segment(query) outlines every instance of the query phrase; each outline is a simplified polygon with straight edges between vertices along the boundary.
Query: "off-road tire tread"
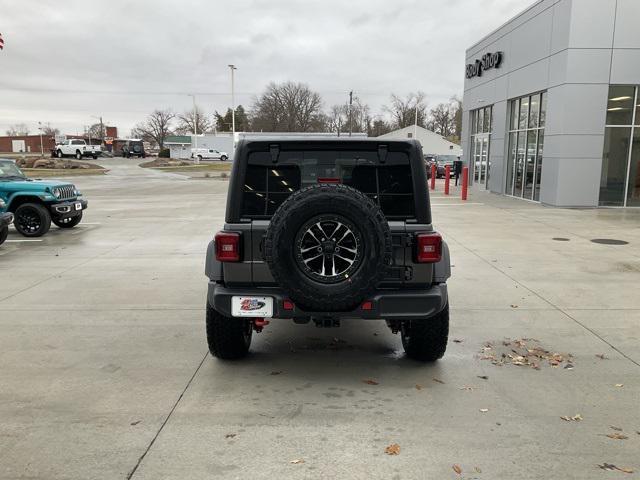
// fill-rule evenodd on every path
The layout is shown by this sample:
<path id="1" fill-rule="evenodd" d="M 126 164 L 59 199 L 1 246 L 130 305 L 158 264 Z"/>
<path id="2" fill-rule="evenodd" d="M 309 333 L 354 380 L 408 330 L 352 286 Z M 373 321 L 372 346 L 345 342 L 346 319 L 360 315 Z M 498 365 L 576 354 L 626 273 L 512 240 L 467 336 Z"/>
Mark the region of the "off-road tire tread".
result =
<path id="1" fill-rule="evenodd" d="M 49 212 L 46 207 L 40 204 L 36 203 L 24 203 L 16 208 L 14 214 L 16 218 L 14 220 L 14 225 L 19 233 L 26 237 L 39 237 L 45 235 L 49 231 L 51 224 L 51 216 Z M 21 208 L 28 207 L 26 206 L 32 207 L 39 211 L 42 221 L 43 225 L 40 231 L 34 234 L 28 233 L 24 233 L 18 226 L 17 217 L 19 216 L 19 212 Z"/>
<path id="2" fill-rule="evenodd" d="M 248 354 L 249 348 L 244 339 L 243 325 L 244 319 L 226 317 L 218 312 L 207 302 L 206 319 L 206 331 L 208 346 L 210 352 L 212 356 L 222 359 L 229 360 L 241 359 Z"/>
<path id="3" fill-rule="evenodd" d="M 291 299 L 305 309 L 320 311 L 342 311 L 351 310 L 370 294 L 387 274 L 393 255 L 391 232 L 386 218 L 380 208 L 361 192 L 351 187 L 340 184 L 317 184 L 297 191 L 292 194 L 281 204 L 272 217 L 267 232 L 264 245 L 265 259 L 276 282 L 287 292 Z M 383 240 L 379 253 L 376 257 L 376 263 L 373 274 L 354 288 L 354 284 L 345 284 L 340 292 L 333 291 L 329 294 L 321 294 L 322 287 L 310 289 L 302 282 L 296 280 L 283 272 L 275 251 L 277 239 L 277 233 L 283 231 L 286 225 L 292 209 L 297 208 L 303 200 L 308 203 L 314 203 L 314 198 L 330 196 L 333 201 L 343 196 L 361 205 L 366 212 L 360 222 L 370 221 L 382 230 Z M 364 238 L 364 242 L 371 242 L 371 238 Z M 325 213 L 333 213 L 329 207 Z"/>
<path id="4" fill-rule="evenodd" d="M 428 319 L 411 321 L 410 329 L 411 333 L 408 342 L 404 346 L 407 356 L 415 360 L 430 362 L 436 361 L 444 356 L 447 347 L 449 328 L 449 307 L 448 302 L 444 309 L 439 313 L 433 317 Z"/>
<path id="5" fill-rule="evenodd" d="M 52 221 L 57 227 L 67 229 L 73 228 L 81 222 L 83 215 L 81 211 L 80 214 L 75 217 L 73 217 L 74 221 L 67 223 L 66 224 L 61 222 L 53 216 Z"/>

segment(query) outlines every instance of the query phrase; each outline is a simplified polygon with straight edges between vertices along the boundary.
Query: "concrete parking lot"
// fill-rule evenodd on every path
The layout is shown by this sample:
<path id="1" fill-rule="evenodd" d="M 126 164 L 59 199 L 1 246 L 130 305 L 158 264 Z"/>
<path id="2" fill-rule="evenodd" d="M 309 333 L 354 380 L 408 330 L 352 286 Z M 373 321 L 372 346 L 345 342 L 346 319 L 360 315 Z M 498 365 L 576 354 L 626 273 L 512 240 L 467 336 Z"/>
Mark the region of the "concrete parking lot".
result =
<path id="1" fill-rule="evenodd" d="M 227 184 L 224 179 L 198 178 L 139 169 L 133 160 L 112 159 L 101 162 L 111 169 L 110 175 L 74 179 L 90 202 L 84 223 L 70 232 L 54 228 L 40 240 L 26 241 L 13 230 L 0 253 L 0 479 L 300 479 L 304 478 L 367 479 L 477 478 L 566 479 L 637 478 L 640 474 L 640 298 L 640 211 L 555 209 L 475 192 L 466 204 L 437 192 L 432 196 L 434 224 L 449 242 L 454 268 L 450 283 L 451 325 L 450 343 L 444 359 L 430 366 L 404 359 L 400 342 L 381 322 L 353 322 L 334 330 L 276 320 L 254 339 L 250 358 L 236 363 L 218 361 L 208 356 L 204 334 L 205 279 L 202 267 L 207 243 L 223 223 Z M 510 350 L 514 340 L 562 355 L 562 361 L 539 360 L 538 370 L 515 360 Z M 624 245 L 596 244 L 598 238 L 627 241 Z M 400 445 L 399 455 L 384 454 L 390 444 Z"/>

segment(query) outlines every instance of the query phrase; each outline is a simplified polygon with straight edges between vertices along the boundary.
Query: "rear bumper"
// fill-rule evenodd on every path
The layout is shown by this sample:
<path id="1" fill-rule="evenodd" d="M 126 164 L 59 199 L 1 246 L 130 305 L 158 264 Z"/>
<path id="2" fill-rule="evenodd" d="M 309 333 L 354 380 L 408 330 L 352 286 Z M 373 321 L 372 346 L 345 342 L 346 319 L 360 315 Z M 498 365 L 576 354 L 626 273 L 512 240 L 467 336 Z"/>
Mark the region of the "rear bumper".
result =
<path id="1" fill-rule="evenodd" d="M 226 316 L 231 316 L 231 297 L 236 296 L 268 296 L 274 298 L 274 308 L 273 317 L 286 319 L 305 318 L 325 318 L 346 319 L 350 318 L 396 320 L 417 319 L 427 319 L 441 312 L 445 307 L 448 300 L 447 287 L 445 283 L 433 285 L 430 289 L 416 290 L 380 290 L 373 293 L 367 300 L 371 301 L 371 309 L 365 310 L 359 307 L 351 311 L 339 312 L 313 312 L 305 311 L 295 306 L 293 310 L 287 310 L 283 309 L 283 302 L 289 298 L 279 289 L 257 288 L 228 288 L 213 282 L 209 282 L 208 291 L 208 301 L 217 311 Z"/>

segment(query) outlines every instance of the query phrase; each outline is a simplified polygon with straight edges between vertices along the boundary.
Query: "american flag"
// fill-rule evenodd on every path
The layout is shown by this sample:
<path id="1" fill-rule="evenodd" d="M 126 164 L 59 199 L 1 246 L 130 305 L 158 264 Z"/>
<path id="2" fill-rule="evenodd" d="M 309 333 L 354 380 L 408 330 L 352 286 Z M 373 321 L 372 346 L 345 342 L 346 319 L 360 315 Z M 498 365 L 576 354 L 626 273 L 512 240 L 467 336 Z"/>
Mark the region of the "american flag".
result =
<path id="1" fill-rule="evenodd" d="M 4 41 L 2 37 L 2 35 L 0 32 L 0 50 L 3 50 L 4 46 Z"/>

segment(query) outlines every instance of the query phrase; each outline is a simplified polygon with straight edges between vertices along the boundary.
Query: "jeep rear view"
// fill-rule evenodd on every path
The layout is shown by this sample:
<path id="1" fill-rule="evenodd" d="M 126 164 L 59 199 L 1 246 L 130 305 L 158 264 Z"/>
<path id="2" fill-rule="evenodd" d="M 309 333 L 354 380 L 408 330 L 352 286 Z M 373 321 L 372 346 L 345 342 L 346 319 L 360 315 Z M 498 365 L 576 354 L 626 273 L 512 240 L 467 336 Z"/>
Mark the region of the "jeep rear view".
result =
<path id="1" fill-rule="evenodd" d="M 447 345 L 449 318 L 446 280 L 450 277 L 449 251 L 446 244 L 432 226 L 430 203 L 421 147 L 416 141 L 381 141 L 377 140 L 256 138 L 243 140 L 238 144 L 229 187 L 224 228 L 208 246 L 205 271 L 209 279 L 206 322 L 210 354 L 223 359 L 241 358 L 248 353 L 253 331 L 260 331 L 270 321 L 314 322 L 318 327 L 336 327 L 346 321 L 383 320 L 394 333 L 400 333 L 407 356 L 419 360 L 432 361 L 442 357 Z"/>

